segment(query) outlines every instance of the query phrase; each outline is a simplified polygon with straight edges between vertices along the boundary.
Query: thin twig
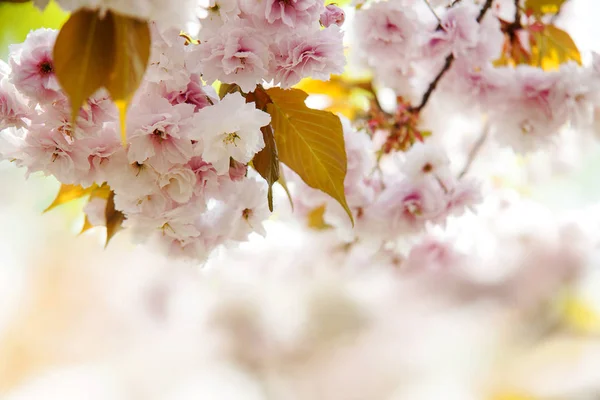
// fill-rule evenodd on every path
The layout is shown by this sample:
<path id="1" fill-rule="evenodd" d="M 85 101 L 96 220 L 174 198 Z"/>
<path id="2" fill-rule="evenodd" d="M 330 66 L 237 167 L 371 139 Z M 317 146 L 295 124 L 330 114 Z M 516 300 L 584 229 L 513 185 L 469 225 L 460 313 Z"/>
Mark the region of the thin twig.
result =
<path id="1" fill-rule="evenodd" d="M 458 178 L 461 179 L 467 174 L 469 170 L 477 156 L 487 139 L 489 135 L 489 125 L 486 124 L 485 128 L 480 136 L 474 144 L 470 151 L 468 156 L 467 161 L 461 172 L 459 173 Z"/>
<path id="2" fill-rule="evenodd" d="M 429 1 L 430 0 L 424 0 L 425 3 L 431 12 L 435 17 L 438 22 L 438 26 L 441 26 L 441 20 L 431 5 Z"/>
<path id="3" fill-rule="evenodd" d="M 443 67 L 434 79 L 430 84 L 428 88 L 424 94 L 421 101 L 418 106 L 411 109 L 412 111 L 419 112 L 424 108 L 433 92 L 437 86 L 439 82 L 443 76 L 450 68 L 454 60 L 454 55 L 450 54 L 446 59 Z"/>
<path id="4" fill-rule="evenodd" d="M 481 21 L 484 17 L 489 9 L 491 8 L 493 1 L 494 0 L 486 0 L 486 2 L 480 12 L 480 13 L 477 18 L 477 22 L 481 22 Z"/>
<path id="5" fill-rule="evenodd" d="M 434 79 L 430 84 L 428 88 L 424 94 L 421 101 L 418 106 L 410 108 L 412 112 L 420 112 L 426 105 L 439 82 L 444 75 L 450 68 L 455 58 L 453 54 L 449 54 L 446 58 L 444 65 Z M 477 18 L 477 22 L 481 22 L 487 12 L 492 6 L 493 0 L 487 0 L 480 12 Z"/>

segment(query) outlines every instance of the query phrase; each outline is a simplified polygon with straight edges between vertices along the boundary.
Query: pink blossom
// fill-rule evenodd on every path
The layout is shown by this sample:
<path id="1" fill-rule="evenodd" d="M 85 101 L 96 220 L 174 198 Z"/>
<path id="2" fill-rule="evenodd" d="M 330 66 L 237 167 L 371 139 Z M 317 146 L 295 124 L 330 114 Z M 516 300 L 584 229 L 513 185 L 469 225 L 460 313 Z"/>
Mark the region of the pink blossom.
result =
<path id="1" fill-rule="evenodd" d="M 373 146 L 371 141 L 367 134 L 363 131 L 357 131 L 351 125 L 349 120 L 344 117 L 340 117 L 342 123 L 344 135 L 345 148 L 347 156 L 347 171 L 344 183 L 344 189 L 347 201 L 351 208 L 359 208 L 364 207 L 371 203 L 374 199 L 376 191 L 376 187 L 372 184 L 371 177 L 376 165 Z"/>
<path id="2" fill-rule="evenodd" d="M 166 26 L 174 26 L 178 28 L 185 26 L 186 23 L 195 22 L 197 12 L 198 2 L 194 0 L 180 0 L 174 3 L 166 2 L 162 0 L 130 0 L 126 1 L 116 0 L 57 0 L 58 5 L 64 10 L 72 12 L 82 8 L 99 10 L 103 12 L 111 10 L 119 14 L 139 19 L 157 21 Z M 49 0 L 36 0 L 36 3 L 44 7 L 48 4 Z"/>
<path id="3" fill-rule="evenodd" d="M 338 27 L 334 25 L 320 31 L 316 31 L 308 36 L 296 36 L 288 35 L 283 37 L 274 47 L 273 69 L 276 83 L 280 83 L 282 87 L 287 88 L 299 82 L 302 78 L 310 76 L 316 79 L 329 80 L 330 74 L 342 74 L 345 62 L 342 44 L 342 34 Z"/>
<path id="4" fill-rule="evenodd" d="M 94 226 L 106 226 L 106 213 L 107 199 L 100 197 L 94 197 L 89 199 L 89 200 L 84 207 L 83 210 L 89 223 Z"/>
<path id="5" fill-rule="evenodd" d="M 406 154 L 406 160 L 402 167 L 402 171 L 406 174 L 408 178 L 413 180 L 428 179 L 433 176 L 445 183 L 452 178 L 450 170 L 450 161 L 444 149 L 440 146 L 434 143 L 428 142 L 424 143 L 418 142 L 414 144 Z"/>
<path id="6" fill-rule="evenodd" d="M 246 177 L 248 167 L 244 164 L 234 160 L 230 163 L 229 174 L 229 178 L 233 181 L 239 181 Z"/>
<path id="7" fill-rule="evenodd" d="M 179 91 L 184 91 L 190 79 L 190 72 L 187 67 L 192 51 L 190 47 L 185 45 L 185 38 L 180 36 L 181 28 L 166 28 L 154 22 L 150 24 L 151 30 L 152 44 L 150 58 L 148 67 L 144 77 L 145 81 L 149 82 L 162 84 L 168 92 Z"/>
<path id="8" fill-rule="evenodd" d="M 89 171 L 89 164 L 87 156 L 88 150 L 81 143 L 76 141 L 59 130 L 47 128 L 44 123 L 40 121 L 36 118 L 33 122 L 26 137 L 22 150 L 26 156 L 24 163 L 27 167 L 29 172 L 33 172 L 40 171 L 47 175 L 53 175 L 62 182 L 68 184 L 79 184 L 81 180 Z"/>
<path id="9" fill-rule="evenodd" d="M 321 1 L 315 0 L 267 0 L 263 1 L 247 0 L 241 0 L 241 8 L 244 13 L 251 15 L 257 24 L 266 24 L 278 29 L 295 29 L 297 30 L 309 27 L 312 24 L 318 22 L 321 11 L 323 6 Z"/>
<path id="10" fill-rule="evenodd" d="M 201 28 L 199 34 L 199 39 L 202 41 L 206 40 L 215 34 L 225 23 L 229 23 L 238 17 L 240 13 L 240 5 L 238 0 L 210 0 L 206 10 L 207 12 L 207 16 L 201 20 Z"/>
<path id="11" fill-rule="evenodd" d="M 194 157 L 186 164 L 194 174 L 196 178 L 196 182 L 194 186 L 194 193 L 199 196 L 203 195 L 207 192 L 212 193 L 216 192 L 218 187 L 218 175 L 211 163 L 205 162 L 200 156 Z"/>
<path id="12" fill-rule="evenodd" d="M 26 39 L 22 44 L 10 46 L 9 62 L 11 69 L 10 81 L 20 92 L 37 102 L 42 103 L 49 103 L 61 97 L 62 93 L 54 72 L 54 66 L 52 58 L 52 51 L 57 34 L 57 31 L 49 29 L 40 29 L 30 32 Z"/>
<path id="13" fill-rule="evenodd" d="M 334 24 L 340 26 L 344 23 L 345 19 L 345 14 L 343 10 L 339 7 L 334 4 L 328 4 L 323 11 L 320 16 L 320 22 L 324 27 L 328 27 Z"/>
<path id="14" fill-rule="evenodd" d="M 416 15 L 408 8 L 391 1 L 372 3 L 370 8 L 362 10 L 357 14 L 355 24 L 358 49 L 367 59 L 371 65 L 378 65 L 382 63 L 390 63 L 397 64 L 403 69 L 407 68 L 414 56 L 416 50 L 421 41 L 422 29 L 418 24 Z"/>
<path id="15" fill-rule="evenodd" d="M 217 80 L 226 83 L 234 83 L 239 85 L 243 91 L 248 92 L 253 90 L 257 84 L 262 82 L 263 78 L 267 76 L 270 57 L 266 40 L 261 35 L 259 31 L 241 24 L 229 24 L 222 27 L 216 35 L 198 45 L 191 56 L 193 60 L 202 72 L 204 79 L 211 83 Z"/>
<path id="16" fill-rule="evenodd" d="M 173 105 L 183 103 L 195 105 L 194 113 L 207 106 L 218 102 L 218 97 L 212 86 L 203 86 L 200 77 L 196 74 L 191 74 L 189 82 L 184 90 L 172 92 L 167 94 L 166 97 Z"/>
<path id="17" fill-rule="evenodd" d="M 171 164 L 178 163 L 186 163 L 193 155 L 193 148 L 191 140 L 188 136 L 191 128 L 192 118 L 195 106 L 191 104 L 184 103 L 173 105 L 165 98 L 155 93 L 149 92 L 141 95 L 138 103 L 130 109 L 127 126 L 129 146 L 128 155 L 131 162 L 148 163 L 161 172 L 167 172 Z"/>
<path id="18" fill-rule="evenodd" d="M 121 148 L 114 154 L 105 161 L 104 169 L 107 182 L 119 197 L 123 197 L 124 201 L 128 204 L 132 204 L 132 210 L 137 210 L 136 201 L 159 190 L 157 183 L 159 178 L 158 174 L 150 165 L 129 161 L 125 150 Z M 120 207 L 121 210 L 125 210 L 125 207 Z"/>
<path id="19" fill-rule="evenodd" d="M 191 168 L 183 166 L 174 166 L 167 172 L 160 177 L 158 183 L 161 188 L 168 194 L 171 199 L 178 203 L 185 203 L 191 198 L 194 193 L 195 185 L 197 180 L 194 172 Z"/>
<path id="20" fill-rule="evenodd" d="M 246 103 L 244 98 L 237 92 L 225 96 L 220 102 L 212 106 L 201 109 L 196 115 L 195 123 L 197 127 L 190 135 L 194 139 L 202 142 L 202 158 L 213 165 L 218 174 L 222 175 L 228 172 L 231 158 L 242 163 L 248 163 L 254 155 L 264 147 L 263 135 L 260 128 L 270 123 L 270 116 L 266 113 L 255 108 L 254 103 Z"/>
<path id="21" fill-rule="evenodd" d="M 31 112 L 29 107 L 27 106 L 25 98 L 17 91 L 13 85 L 9 83 L 8 79 L 0 75 L 0 132 L 7 127 L 13 127 L 20 128 L 26 126 L 26 119 L 28 119 Z"/>
<path id="22" fill-rule="evenodd" d="M 446 190 L 434 179 L 427 179 L 414 182 L 409 180 L 400 180 L 396 183 L 388 184 L 381 194 L 369 210 L 369 217 L 379 221 L 382 227 L 386 225 L 387 233 L 396 235 L 416 232 L 422 230 L 427 222 L 441 223 L 447 215 L 448 203 Z"/>
<path id="23" fill-rule="evenodd" d="M 109 158 L 122 149 L 120 137 L 120 128 L 117 123 L 107 123 L 93 136 L 78 140 L 88 151 L 89 171 L 86 177 L 82 177 L 82 186 L 89 186 L 94 183 L 100 184 L 104 182 L 108 179 L 106 172 Z"/>
<path id="24" fill-rule="evenodd" d="M 268 208 L 266 197 L 267 194 L 264 182 L 260 182 L 253 179 L 245 179 L 235 183 L 234 190 L 235 195 L 232 195 L 227 202 L 227 206 L 235 217 L 232 227 L 231 239 L 241 241 L 246 240 L 248 235 L 254 231 L 264 236 L 266 233 L 262 224 L 270 215 Z"/>
<path id="25" fill-rule="evenodd" d="M 456 252 L 449 244 L 427 237 L 424 241 L 412 247 L 403 267 L 411 272 L 423 273 L 424 272 L 445 272 L 458 264 L 461 260 L 461 255 Z"/>
<path id="26" fill-rule="evenodd" d="M 503 143 L 508 144 L 518 151 L 527 152 L 550 143 L 555 136 L 568 120 L 563 108 L 564 104 L 556 94 L 559 75 L 553 72 L 549 73 L 537 68 L 526 66 L 518 66 L 515 70 L 503 103 L 497 105 L 492 116 L 493 125 L 497 138 Z"/>
<path id="27" fill-rule="evenodd" d="M 476 20 L 478 12 L 478 8 L 472 4 L 460 4 L 449 9 L 442 18 L 440 23 L 441 29 L 434 32 L 431 40 L 437 43 L 436 47 L 440 46 L 456 56 L 464 55 L 469 50 L 473 48 L 477 45 L 479 37 L 479 24 Z"/>

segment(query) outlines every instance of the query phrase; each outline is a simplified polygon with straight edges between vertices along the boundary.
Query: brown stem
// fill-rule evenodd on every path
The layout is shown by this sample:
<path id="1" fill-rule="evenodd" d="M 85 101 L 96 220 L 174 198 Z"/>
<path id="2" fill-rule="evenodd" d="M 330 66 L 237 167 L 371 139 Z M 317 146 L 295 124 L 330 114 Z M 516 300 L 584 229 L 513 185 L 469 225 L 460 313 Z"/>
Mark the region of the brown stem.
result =
<path id="1" fill-rule="evenodd" d="M 439 82 L 444 75 L 450 68 L 455 59 L 454 55 L 450 53 L 446 58 L 444 65 L 434 79 L 430 84 L 428 88 L 424 94 L 418 106 L 410 108 L 414 112 L 419 112 L 425 107 L 429 100 L 433 92 L 437 86 Z M 477 17 L 477 22 L 481 22 L 487 12 L 492 6 L 493 0 L 487 0 Z"/>
<path id="2" fill-rule="evenodd" d="M 461 172 L 459 173 L 458 178 L 461 179 L 467 174 L 470 168 L 487 139 L 489 132 L 489 126 L 486 125 L 481 135 L 474 144 L 469 153 L 467 161 Z"/>

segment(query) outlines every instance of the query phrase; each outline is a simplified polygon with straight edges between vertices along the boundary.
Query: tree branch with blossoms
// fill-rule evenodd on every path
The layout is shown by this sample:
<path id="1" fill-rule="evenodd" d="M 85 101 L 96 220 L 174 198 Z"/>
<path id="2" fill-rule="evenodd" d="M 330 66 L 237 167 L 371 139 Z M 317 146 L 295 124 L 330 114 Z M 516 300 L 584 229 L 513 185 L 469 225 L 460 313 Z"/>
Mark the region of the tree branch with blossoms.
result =
<path id="1" fill-rule="evenodd" d="M 431 83 L 429 85 L 422 97 L 418 105 L 412 108 L 413 111 L 418 113 L 426 106 L 431 96 L 435 90 L 438 84 L 442 78 L 450 68 L 455 59 L 453 54 L 449 54 L 446 58 L 443 66 Z M 476 19 L 478 23 L 484 18 L 486 14 L 493 4 L 493 0 L 486 0 L 486 1 Z M 443 28 L 440 22 L 437 29 L 443 29 Z M 455 2 L 451 5 L 453 6 L 458 3 Z"/>

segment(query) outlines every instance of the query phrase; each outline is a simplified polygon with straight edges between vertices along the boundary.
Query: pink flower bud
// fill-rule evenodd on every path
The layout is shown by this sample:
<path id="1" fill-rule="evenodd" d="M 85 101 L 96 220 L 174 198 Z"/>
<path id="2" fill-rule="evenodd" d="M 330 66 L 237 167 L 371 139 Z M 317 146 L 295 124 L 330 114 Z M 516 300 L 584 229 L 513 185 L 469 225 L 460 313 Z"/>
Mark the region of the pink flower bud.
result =
<path id="1" fill-rule="evenodd" d="M 344 23 L 345 18 L 345 14 L 343 10 L 337 6 L 333 4 L 326 5 L 326 7 L 324 12 L 320 15 L 320 22 L 324 27 L 328 27 L 333 24 L 340 26 Z"/>

